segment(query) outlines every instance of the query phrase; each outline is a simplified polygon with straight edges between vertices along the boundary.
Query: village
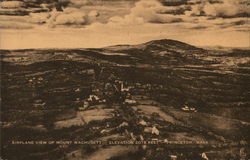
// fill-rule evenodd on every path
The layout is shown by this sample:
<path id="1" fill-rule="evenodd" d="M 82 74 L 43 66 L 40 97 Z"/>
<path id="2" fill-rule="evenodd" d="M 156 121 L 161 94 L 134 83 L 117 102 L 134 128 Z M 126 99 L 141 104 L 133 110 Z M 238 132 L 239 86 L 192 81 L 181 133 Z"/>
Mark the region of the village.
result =
<path id="1" fill-rule="evenodd" d="M 91 84 L 92 93 L 87 98 L 82 101 L 82 105 L 78 109 L 79 114 L 81 114 L 79 120 L 84 119 L 82 123 L 74 121 L 63 121 L 67 123 L 67 127 L 76 126 L 80 126 L 93 121 L 97 122 L 92 128 L 93 132 L 99 132 L 101 136 L 99 140 L 106 141 L 110 145 L 121 145 L 126 142 L 137 144 L 140 144 L 141 149 L 145 151 L 145 157 L 149 156 L 158 149 L 163 149 L 164 144 L 175 146 L 176 145 L 180 145 L 186 146 L 190 145 L 205 146 L 207 142 L 203 139 L 185 135 L 180 135 L 184 138 L 177 141 L 175 136 L 171 136 L 170 132 L 186 132 L 187 130 L 175 124 L 179 123 L 158 108 L 161 104 L 151 99 L 146 93 L 150 93 L 151 90 L 163 89 L 163 85 L 156 85 L 136 83 L 131 83 L 123 81 L 118 78 L 112 73 L 107 80 L 108 81 L 100 82 L 96 80 Z M 168 157 L 172 160 L 185 156 L 179 153 L 173 154 L 169 153 Z M 195 109 L 184 105 L 182 110 L 195 112 Z M 103 125 L 98 125 L 98 121 L 108 121 Z M 94 71 L 86 71 L 86 73 L 94 74 Z M 94 116 L 89 120 L 85 117 Z M 203 144 L 199 143 L 197 145 L 197 141 L 203 142 Z M 96 74 L 92 76 L 96 79 Z M 60 123 L 56 123 L 56 126 L 60 125 Z M 117 134 L 121 137 L 117 139 Z M 206 157 L 205 152 L 202 157 Z M 197 156 L 197 154 L 191 155 L 189 156 Z M 79 90 L 76 90 L 77 93 Z"/>

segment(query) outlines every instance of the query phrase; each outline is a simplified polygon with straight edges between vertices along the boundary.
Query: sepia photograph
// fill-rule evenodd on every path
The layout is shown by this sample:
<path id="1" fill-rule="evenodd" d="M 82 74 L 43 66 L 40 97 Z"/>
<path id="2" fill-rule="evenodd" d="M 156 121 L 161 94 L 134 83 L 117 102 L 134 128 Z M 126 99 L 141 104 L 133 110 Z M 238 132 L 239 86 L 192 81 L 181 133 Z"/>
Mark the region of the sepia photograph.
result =
<path id="1" fill-rule="evenodd" d="M 250 0 L 244 0 L 0 0 L 0 128 L 0 160 L 250 160 Z"/>

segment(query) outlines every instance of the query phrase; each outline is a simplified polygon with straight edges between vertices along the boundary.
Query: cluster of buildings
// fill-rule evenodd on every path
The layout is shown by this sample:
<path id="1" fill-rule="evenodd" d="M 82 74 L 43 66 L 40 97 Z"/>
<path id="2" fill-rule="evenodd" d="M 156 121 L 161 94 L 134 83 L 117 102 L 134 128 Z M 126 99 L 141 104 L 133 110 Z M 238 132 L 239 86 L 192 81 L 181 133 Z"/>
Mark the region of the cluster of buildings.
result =
<path id="1" fill-rule="evenodd" d="M 118 103 L 130 105 L 133 105 L 137 103 L 136 100 L 132 99 L 131 96 L 131 91 L 132 91 L 134 87 L 132 86 L 130 86 L 125 82 L 119 80 L 115 80 L 111 82 L 94 82 L 91 87 L 92 89 L 92 94 L 91 94 L 84 100 L 83 105 L 81 108 L 85 109 L 89 107 L 89 106 L 101 104 L 106 103 L 110 104 L 114 103 Z"/>
<path id="2" fill-rule="evenodd" d="M 91 86 L 92 92 L 92 94 L 84 100 L 82 108 L 86 109 L 87 108 L 92 105 L 96 105 L 104 103 L 110 104 L 114 103 L 118 103 L 128 105 L 136 105 L 137 101 L 136 100 L 132 98 L 131 94 L 135 94 L 139 92 L 147 93 L 150 91 L 164 88 L 164 86 L 159 84 L 153 84 L 147 83 L 143 84 L 138 82 L 137 83 L 133 83 L 125 82 L 121 80 L 112 73 L 104 73 L 103 69 L 97 68 L 99 69 L 87 69 L 81 72 L 82 74 L 89 75 L 93 75 L 93 76 L 95 80 Z M 101 81 L 97 80 L 104 76 L 106 78 Z M 107 74 L 106 76 L 103 74 Z"/>
<path id="3" fill-rule="evenodd" d="M 190 112 L 197 112 L 197 111 L 194 107 L 190 107 L 186 105 L 185 105 L 181 108 L 183 111 Z"/>

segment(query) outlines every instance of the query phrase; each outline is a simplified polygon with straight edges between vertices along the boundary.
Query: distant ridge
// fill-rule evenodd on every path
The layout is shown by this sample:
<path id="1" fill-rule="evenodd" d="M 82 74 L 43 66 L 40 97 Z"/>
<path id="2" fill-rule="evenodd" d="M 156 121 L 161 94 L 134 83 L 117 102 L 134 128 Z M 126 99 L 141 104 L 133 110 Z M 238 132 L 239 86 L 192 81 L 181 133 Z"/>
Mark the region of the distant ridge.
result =
<path id="1" fill-rule="evenodd" d="M 173 46 L 182 48 L 194 50 L 192 49 L 200 49 L 202 48 L 198 48 L 194 46 L 180 41 L 169 39 L 162 39 L 160 40 L 155 40 L 144 43 L 142 44 L 147 45 L 161 45 L 170 47 L 172 46 L 173 48 Z"/>
<path id="2" fill-rule="evenodd" d="M 90 49 L 91 50 L 96 49 L 100 50 L 104 49 L 115 50 L 125 50 L 133 48 L 134 49 L 156 49 L 160 50 L 169 49 L 178 49 L 176 48 L 183 50 L 205 50 L 203 49 L 180 41 L 169 39 L 161 39 L 159 40 L 152 40 L 144 43 L 131 45 L 132 44 L 119 44 L 105 47 L 99 48 L 37 48 L 17 49 L 0 49 L 2 51 L 28 51 L 41 50 L 39 51 L 46 50 L 56 50 L 60 51 L 67 50 L 86 50 Z"/>
<path id="3" fill-rule="evenodd" d="M 164 50 L 168 49 L 173 50 L 179 49 L 177 50 L 198 50 L 200 51 L 205 49 L 199 48 L 197 47 L 180 41 L 169 39 L 161 39 L 159 40 L 154 40 L 139 44 L 134 45 L 122 44 L 105 47 L 104 47 L 105 49 L 118 50 L 138 49 L 147 50 Z"/>

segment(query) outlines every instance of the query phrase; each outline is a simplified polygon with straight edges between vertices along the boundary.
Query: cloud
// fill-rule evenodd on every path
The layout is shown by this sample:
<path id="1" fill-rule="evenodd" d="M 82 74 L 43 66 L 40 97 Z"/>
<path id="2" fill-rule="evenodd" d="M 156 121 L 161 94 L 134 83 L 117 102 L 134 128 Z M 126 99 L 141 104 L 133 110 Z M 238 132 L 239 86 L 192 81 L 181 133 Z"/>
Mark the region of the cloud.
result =
<path id="1" fill-rule="evenodd" d="M 181 22 L 182 20 L 181 18 L 171 15 L 164 14 L 164 12 L 174 12 L 176 9 L 173 7 L 167 7 L 162 5 L 159 1 L 155 0 L 141 0 L 134 5 L 136 6 L 132 8 L 129 14 L 123 17 L 123 18 L 115 16 L 111 18 L 109 22 L 114 23 L 129 24 L 133 24 L 152 23 L 168 23 Z"/>
<path id="2" fill-rule="evenodd" d="M 212 24 L 219 27 L 219 28 L 224 29 L 237 29 L 235 30 L 242 29 L 240 30 L 249 32 L 250 23 L 249 20 L 243 17 L 239 17 L 237 18 L 233 18 L 221 19 L 223 18 L 219 19 L 215 19 L 211 21 Z"/>
<path id="3" fill-rule="evenodd" d="M 242 17 L 248 17 L 250 14 L 250 9 L 248 5 L 247 4 L 247 0 L 215 0 L 193 0 L 189 2 L 192 2 L 192 10 L 188 12 L 185 12 L 192 16 L 207 16 L 216 18 L 217 17 L 227 18 Z"/>
<path id="4" fill-rule="evenodd" d="M 0 7 L 6 9 L 16 9 L 20 8 L 25 7 L 25 3 L 20 1 L 2 1 L 4 2 L 0 2 Z"/>
<path id="5" fill-rule="evenodd" d="M 56 17 L 54 19 L 53 24 L 58 25 L 83 25 L 87 23 L 87 15 L 83 12 L 77 10 L 73 11 L 68 11 L 67 13 L 67 10 L 63 12 L 56 15 Z"/>
<path id="6" fill-rule="evenodd" d="M 89 5 L 93 5 L 94 4 L 93 1 L 87 0 L 69 0 L 70 3 L 69 4 L 70 7 L 78 7 L 79 8 L 83 6 Z"/>
<path id="7" fill-rule="evenodd" d="M 4 19 L 0 15 L 0 29 L 6 29 L 0 34 L 4 41 L 1 47 L 6 48 L 56 48 L 100 47 L 118 44 L 136 44 L 155 39 L 170 38 L 196 45 L 213 45 L 236 46 L 245 46 L 249 45 L 249 34 L 245 34 L 249 31 L 250 24 L 247 21 L 246 13 L 249 13 L 246 0 L 182 0 L 127 0 L 65 0 L 21 0 L 26 4 L 21 8 L 17 8 L 23 5 L 13 5 L 3 9 L 5 13 L 13 13 L 14 10 L 17 15 L 23 8 L 27 16 L 8 16 L 4 15 Z M 61 8 L 61 11 L 57 11 L 56 8 Z"/>
<path id="8" fill-rule="evenodd" d="M 51 16 L 51 14 L 47 12 L 44 12 L 40 13 L 30 13 L 30 22 L 35 23 L 41 24 L 46 23 L 46 22 Z"/>
<path id="9" fill-rule="evenodd" d="M 25 9 L 22 8 L 18 9 L 20 8 L 16 9 L 4 9 L 0 8 L 0 15 L 5 15 L 20 16 L 24 16 L 29 15 L 29 12 Z"/>
<path id="10" fill-rule="evenodd" d="M 83 10 L 79 9 L 80 10 L 75 9 L 67 8 L 64 12 L 57 14 L 56 15 L 53 19 L 55 21 L 51 21 L 52 23 L 52 25 L 85 25 L 90 24 L 95 21 L 96 17 L 100 16 L 99 15 L 97 11 L 92 11 L 88 13 L 85 13 Z"/>
<path id="11" fill-rule="evenodd" d="M 101 25 L 113 25 L 113 28 L 126 27 L 134 25 L 138 25 L 151 24 L 160 26 L 161 24 L 176 25 L 181 28 L 197 30 L 205 30 L 217 28 L 225 29 L 226 28 L 239 28 L 242 30 L 250 25 L 245 22 L 250 11 L 247 0 L 168 0 L 119 0 L 115 1 L 109 0 L 31 0 L 13 1 L 8 0 L 1 3 L 5 8 L 0 9 L 0 14 L 22 15 L 23 16 L 11 16 L 14 17 L 27 17 L 27 23 L 32 23 L 33 27 L 42 28 L 63 28 L 69 27 L 76 28 L 85 28 L 92 24 L 101 23 Z M 243 20 L 227 21 L 227 19 L 233 19 L 239 17 Z M 26 27 L 20 26 L 21 29 Z"/>
<path id="12" fill-rule="evenodd" d="M 169 6 L 178 6 L 182 5 L 187 4 L 188 0 L 157 0 L 160 2 L 164 5 Z"/>
<path id="13" fill-rule="evenodd" d="M 94 10 L 85 13 L 83 9 L 71 8 L 67 8 L 60 12 L 55 10 L 55 9 L 50 12 L 40 13 L 31 13 L 30 16 L 30 22 L 35 23 L 41 24 L 45 24 L 50 28 L 54 28 L 58 26 L 69 26 L 82 27 L 85 25 L 91 24 L 92 23 L 96 21 L 96 19 L 99 15 L 100 14 L 96 11 Z"/>
<path id="14" fill-rule="evenodd" d="M 45 3 L 40 3 L 45 1 L 30 0 L 14 1 L 8 0 L 6 1 L 0 2 L 0 15 L 6 15 L 21 16 L 25 16 L 30 14 L 31 13 L 46 12 L 50 10 L 49 6 L 50 6 L 49 4 Z"/>
<path id="15" fill-rule="evenodd" d="M 18 1 L 2 1 L 4 2 L 0 2 L 0 15 L 18 15 L 22 16 L 27 15 L 30 13 L 25 9 L 26 5 L 24 2 Z"/>
<path id="16" fill-rule="evenodd" d="M 184 5 L 180 6 L 166 6 L 160 10 L 158 11 L 157 12 L 157 13 L 166 14 L 181 15 L 183 15 L 186 11 L 190 11 L 191 10 L 191 6 L 187 5 Z"/>

